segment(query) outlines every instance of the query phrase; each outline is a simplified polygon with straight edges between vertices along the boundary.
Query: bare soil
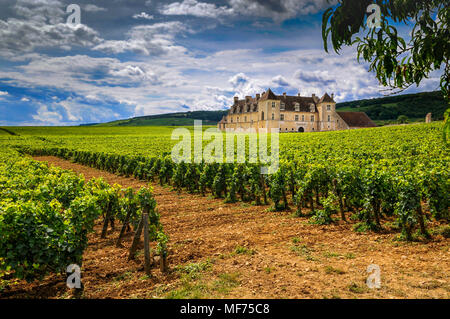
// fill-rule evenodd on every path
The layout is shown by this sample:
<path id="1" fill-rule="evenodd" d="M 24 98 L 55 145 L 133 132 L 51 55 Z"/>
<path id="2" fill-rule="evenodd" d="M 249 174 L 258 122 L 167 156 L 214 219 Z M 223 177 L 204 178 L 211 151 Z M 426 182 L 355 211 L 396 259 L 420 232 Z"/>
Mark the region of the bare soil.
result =
<path id="1" fill-rule="evenodd" d="M 135 261 L 127 262 L 128 250 L 132 240 L 132 233 L 127 234 L 121 249 L 114 246 L 120 227 L 109 232 L 106 239 L 100 239 L 101 221 L 96 225 L 95 232 L 90 237 L 82 268 L 83 298 L 324 298 L 450 298 L 449 274 L 450 270 L 450 240 L 440 236 L 434 236 L 432 240 L 425 242 L 405 242 L 397 240 L 398 232 L 358 233 L 352 229 L 353 223 L 338 222 L 327 226 L 310 225 L 307 218 L 292 217 L 292 212 L 268 212 L 268 206 L 253 206 L 243 203 L 225 204 L 223 200 L 183 192 L 179 194 L 167 186 L 152 185 L 164 228 L 170 237 L 169 250 L 169 273 L 162 274 L 156 266 L 150 279 L 144 275 L 142 252 Z M 66 287 L 64 276 L 52 275 L 41 281 L 29 284 L 21 281 L 10 282 L 0 289 L 0 298 L 72 298 L 74 293 Z M 132 178 L 123 177 L 53 157 L 35 157 L 35 159 L 83 174 L 85 178 L 103 177 L 107 182 L 137 189 L 148 184 Z M 366 284 L 367 268 L 371 264 L 378 264 L 381 270 L 381 289 L 369 289 Z"/>

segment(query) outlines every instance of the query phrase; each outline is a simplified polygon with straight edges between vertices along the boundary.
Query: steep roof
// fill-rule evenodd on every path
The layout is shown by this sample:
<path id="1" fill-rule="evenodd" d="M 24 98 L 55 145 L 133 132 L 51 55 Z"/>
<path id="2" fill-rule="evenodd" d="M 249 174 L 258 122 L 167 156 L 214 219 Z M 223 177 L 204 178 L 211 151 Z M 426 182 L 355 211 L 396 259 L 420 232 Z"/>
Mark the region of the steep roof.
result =
<path id="1" fill-rule="evenodd" d="M 258 99 L 255 97 L 247 97 L 243 100 L 239 100 L 229 109 L 229 114 L 244 113 L 244 111 L 250 112 L 254 112 L 258 111 L 258 101 L 271 100 L 276 100 L 284 103 L 284 110 L 289 111 L 295 111 L 295 106 L 297 102 L 300 107 L 299 112 L 311 112 L 311 107 L 313 107 L 314 112 L 317 112 L 317 108 L 316 105 L 319 99 L 312 97 L 280 95 L 275 95 L 271 89 L 269 89 Z"/>
<path id="2" fill-rule="evenodd" d="M 337 112 L 338 114 L 346 124 L 350 127 L 376 127 L 376 124 L 370 119 L 366 113 L 362 112 Z"/>
<path id="3" fill-rule="evenodd" d="M 277 96 L 273 93 L 271 89 L 269 88 L 267 92 L 261 96 L 261 100 L 277 100 Z"/>
<path id="4" fill-rule="evenodd" d="M 322 102 L 331 103 L 335 103 L 335 102 L 332 97 L 329 96 L 328 93 L 324 93 L 326 94 L 320 99 L 319 103 L 324 103 Z"/>
<path id="5" fill-rule="evenodd" d="M 298 103 L 300 107 L 300 112 L 310 112 L 312 107 L 314 108 L 314 112 L 317 112 L 317 110 L 315 102 L 313 98 L 312 97 L 290 96 L 286 96 L 280 95 L 282 96 L 277 96 L 277 100 L 279 100 L 283 103 L 285 103 L 285 110 L 288 111 L 295 111 L 295 104 Z"/>

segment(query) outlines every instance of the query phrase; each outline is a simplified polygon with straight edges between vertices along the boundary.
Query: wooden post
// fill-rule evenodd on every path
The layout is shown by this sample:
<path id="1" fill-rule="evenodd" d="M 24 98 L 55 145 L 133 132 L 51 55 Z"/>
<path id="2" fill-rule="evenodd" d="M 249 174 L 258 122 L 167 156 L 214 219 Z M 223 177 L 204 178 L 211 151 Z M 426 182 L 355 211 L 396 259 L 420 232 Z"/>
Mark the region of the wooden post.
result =
<path id="1" fill-rule="evenodd" d="M 147 209 L 146 209 L 143 215 L 143 219 L 144 241 L 144 257 L 145 259 L 144 268 L 147 276 L 151 276 L 150 246 L 149 235 L 149 222 L 148 213 Z"/>
<path id="2" fill-rule="evenodd" d="M 262 174 L 260 174 L 260 181 L 261 187 L 263 194 L 264 204 L 267 205 L 267 198 L 266 191 L 265 186 L 266 188 L 264 178 Z"/>
<path id="3" fill-rule="evenodd" d="M 162 273 L 163 271 L 163 273 L 167 272 L 168 268 L 167 261 L 167 257 L 165 255 L 161 254 L 160 259 L 160 269 Z"/>
<path id="4" fill-rule="evenodd" d="M 143 224 L 143 217 L 141 217 L 141 219 L 138 225 L 135 235 L 133 239 L 132 245 L 131 245 L 129 253 L 128 260 L 130 260 L 134 259 L 134 256 L 137 249 L 138 243 L 139 245 L 140 237 L 142 232 Z"/>
<path id="5" fill-rule="evenodd" d="M 125 233 L 126 230 L 129 225 L 129 221 L 131 214 L 131 210 L 129 210 L 126 215 L 124 223 L 122 227 L 118 238 L 116 243 L 116 247 L 121 247 L 121 242 L 122 238 Z"/>
<path id="6" fill-rule="evenodd" d="M 110 204 L 108 203 L 107 211 L 106 214 L 104 222 L 102 231 L 101 236 L 102 239 L 106 238 L 107 230 L 110 219 Z"/>

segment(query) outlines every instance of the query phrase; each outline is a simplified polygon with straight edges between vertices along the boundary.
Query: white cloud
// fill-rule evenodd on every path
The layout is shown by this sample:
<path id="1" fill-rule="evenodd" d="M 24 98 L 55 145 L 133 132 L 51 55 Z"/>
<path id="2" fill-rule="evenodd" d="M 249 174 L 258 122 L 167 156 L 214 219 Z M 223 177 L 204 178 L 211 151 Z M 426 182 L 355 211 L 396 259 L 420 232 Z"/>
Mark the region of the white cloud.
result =
<path id="1" fill-rule="evenodd" d="M 330 4 L 327 0 L 229 0 L 229 6 L 217 6 L 216 4 L 194 0 L 184 0 L 181 2 L 174 2 L 163 6 L 159 13 L 166 15 L 189 15 L 198 17 L 219 18 L 229 16 L 235 16 L 239 15 L 247 17 L 259 17 L 270 18 L 278 22 L 301 15 L 314 14 L 332 5 L 337 0 L 332 0 Z"/>
<path id="2" fill-rule="evenodd" d="M 47 106 L 41 104 L 35 115 L 32 115 L 32 118 L 36 121 L 41 125 L 62 125 L 63 116 L 58 112 L 57 111 L 49 110 Z"/>
<path id="3" fill-rule="evenodd" d="M 0 91 L 0 96 L 5 96 L 9 94 L 7 91 Z"/>
<path id="4" fill-rule="evenodd" d="M 98 12 L 107 11 L 107 9 L 93 4 L 88 4 L 84 6 L 83 9 L 88 12 Z"/>
<path id="5" fill-rule="evenodd" d="M 211 3 L 199 2 L 196 0 L 184 0 L 181 2 L 175 2 L 164 6 L 160 11 L 161 14 L 168 15 L 190 15 L 200 17 L 216 18 L 220 17 L 234 14 L 234 9 L 226 6 L 217 6 Z"/>
<path id="6" fill-rule="evenodd" d="M 58 48 L 69 49 L 75 46 L 82 46 L 89 47 L 95 45 L 101 41 L 96 31 L 84 25 L 73 26 L 65 23 L 65 14 L 63 2 L 56 0 L 18 0 L 12 8 L 17 18 L 9 18 L 5 20 L 0 20 L 0 56 L 16 60 L 25 53 L 29 53 L 34 51 L 39 48 Z"/>
<path id="7" fill-rule="evenodd" d="M 128 33 L 128 39 L 124 40 L 113 40 L 105 41 L 95 47 L 94 50 L 104 51 L 116 54 L 127 52 L 132 52 L 145 55 L 180 54 L 186 51 L 183 47 L 176 45 L 174 42 L 175 35 L 188 31 L 187 27 L 183 24 L 179 22 L 164 22 L 150 25 L 137 26 L 131 29 Z"/>
<path id="8" fill-rule="evenodd" d="M 152 15 L 150 15 L 144 12 L 139 13 L 141 14 L 137 14 L 133 15 L 134 20 L 135 19 L 139 19 L 141 18 L 143 19 L 150 20 L 154 19 L 154 16 Z"/>
<path id="9" fill-rule="evenodd" d="M 31 100 L 29 99 L 25 97 L 24 96 L 21 100 L 21 102 L 28 102 Z"/>

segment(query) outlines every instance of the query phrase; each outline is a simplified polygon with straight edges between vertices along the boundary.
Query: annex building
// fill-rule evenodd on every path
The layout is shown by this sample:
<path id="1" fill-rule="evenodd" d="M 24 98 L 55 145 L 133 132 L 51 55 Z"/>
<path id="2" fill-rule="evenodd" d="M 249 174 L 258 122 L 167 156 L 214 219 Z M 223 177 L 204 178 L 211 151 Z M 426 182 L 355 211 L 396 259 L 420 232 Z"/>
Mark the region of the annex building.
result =
<path id="1" fill-rule="evenodd" d="M 235 97 L 234 102 L 227 114 L 218 124 L 219 130 L 227 130 L 246 129 L 253 128 L 257 130 L 264 128 L 268 130 L 275 128 L 282 132 L 313 132 L 342 130 L 375 127 L 375 123 L 363 112 L 337 112 L 333 94 L 329 95 L 326 92 L 323 97 L 319 98 L 314 93 L 311 97 L 301 96 L 300 93 L 296 96 L 280 95 L 276 95 L 269 89 L 269 91 L 258 94 L 254 97 L 246 96 L 244 100 Z"/>

